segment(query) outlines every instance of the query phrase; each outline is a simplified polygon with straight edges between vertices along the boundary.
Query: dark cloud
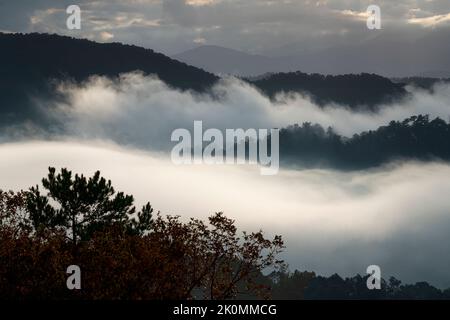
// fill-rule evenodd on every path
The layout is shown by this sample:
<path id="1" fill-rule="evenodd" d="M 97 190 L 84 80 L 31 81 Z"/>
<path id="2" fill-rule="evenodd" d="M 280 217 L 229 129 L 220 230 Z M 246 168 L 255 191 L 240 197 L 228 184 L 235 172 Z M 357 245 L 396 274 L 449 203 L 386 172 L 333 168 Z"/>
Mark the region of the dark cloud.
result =
<path id="1" fill-rule="evenodd" d="M 322 48 L 326 46 L 348 45 L 352 42 L 360 42 L 372 38 L 375 34 L 367 29 L 363 14 L 371 3 L 381 6 L 384 32 L 396 34 L 401 31 L 401 37 L 417 37 L 436 28 L 445 28 L 447 37 L 450 33 L 450 20 L 431 18 L 450 14 L 450 4 L 446 1 L 415 1 L 411 0 L 389 1 L 340 1 L 332 0 L 298 1 L 224 0 L 175 0 L 93 1 L 81 0 L 76 2 L 83 10 L 83 29 L 78 32 L 65 30 L 65 8 L 74 1 L 61 1 L 40 0 L 36 1 L 0 1 L 0 30 L 21 31 L 36 31 L 55 32 L 102 40 L 101 31 L 114 35 L 113 40 L 137 44 L 174 54 L 196 46 L 199 39 L 204 39 L 204 43 L 219 45 L 251 52 L 284 54 L 289 55 L 293 44 L 300 43 L 311 48 Z"/>

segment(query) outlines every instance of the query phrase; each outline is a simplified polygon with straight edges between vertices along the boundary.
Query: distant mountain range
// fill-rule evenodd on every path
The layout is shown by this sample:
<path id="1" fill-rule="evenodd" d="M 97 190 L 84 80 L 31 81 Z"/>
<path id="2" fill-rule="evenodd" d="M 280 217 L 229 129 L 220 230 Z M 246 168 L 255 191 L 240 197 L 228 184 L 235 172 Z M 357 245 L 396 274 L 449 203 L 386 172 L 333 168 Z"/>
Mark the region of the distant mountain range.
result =
<path id="1" fill-rule="evenodd" d="M 269 72 L 290 72 L 300 70 L 307 73 L 331 74 L 332 75 L 358 73 L 373 73 L 388 77 L 408 77 L 412 76 L 444 78 L 450 78 L 450 42 L 446 33 L 437 29 L 429 32 L 420 37 L 412 39 L 400 34 L 378 32 L 366 39 L 353 42 L 348 39 L 339 44 L 335 44 L 322 48 L 310 49 L 307 43 L 292 44 L 287 47 L 260 55 L 251 54 L 217 46 L 203 46 L 174 55 L 174 58 L 213 73 L 220 74 L 229 74 L 247 77 L 260 75 Z"/>
<path id="2" fill-rule="evenodd" d="M 270 72 L 279 72 L 286 71 L 287 64 L 276 58 L 271 58 L 260 55 L 254 55 L 231 49 L 215 46 L 200 46 L 200 47 L 172 56 L 175 59 L 208 71 L 217 74 L 241 76 L 255 76 Z"/>
<path id="3" fill-rule="evenodd" d="M 117 43 L 102 43 L 56 35 L 42 34 L 0 34 L 0 124 L 26 120 L 38 121 L 40 114 L 34 103 L 33 97 L 38 96 L 55 98 L 54 80 L 68 80 L 78 82 L 82 81 L 93 75 L 116 77 L 120 74 L 133 71 L 140 71 L 146 74 L 154 74 L 170 86 L 182 90 L 193 90 L 199 92 L 205 92 L 219 80 L 218 76 L 211 73 L 175 60 L 149 49 Z M 278 93 L 293 91 L 311 96 L 312 100 L 320 105 L 334 103 L 356 107 L 363 106 L 374 110 L 376 105 L 390 102 L 405 96 L 404 82 L 400 79 L 395 82 L 377 75 L 371 74 L 332 76 L 326 76 L 301 72 L 279 73 L 279 66 L 269 63 L 273 59 L 254 55 L 246 55 L 233 50 L 225 50 L 219 47 L 204 47 L 190 52 L 191 63 L 197 65 L 211 61 L 218 61 L 214 70 L 208 69 L 216 74 L 218 70 L 230 70 L 233 64 L 244 65 L 248 73 L 257 72 L 259 63 L 266 65 L 273 73 L 245 80 L 259 88 L 261 92 L 272 98 Z M 430 86 L 430 80 L 423 81 L 413 80 Z"/>
<path id="4" fill-rule="evenodd" d="M 192 90 L 207 94 L 220 77 L 178 61 L 148 49 L 116 43 L 104 44 L 61 36 L 44 34 L 0 34 L 0 131 L 13 124 L 29 121 L 37 124 L 47 132 L 59 134 L 63 133 L 54 120 L 44 117 L 40 111 L 41 106 L 36 105 L 34 97 L 62 99 L 54 89 L 55 80 L 82 81 L 93 75 L 101 75 L 114 78 L 123 73 L 139 70 L 145 74 L 155 74 L 171 87 L 181 90 Z M 425 116 L 408 119 L 401 123 L 394 122 L 373 132 L 366 132 L 349 140 L 319 126 L 308 123 L 283 129 L 280 135 L 280 152 L 294 164 L 335 166 L 350 169 L 376 166 L 396 158 L 415 158 L 425 160 L 435 157 L 446 160 L 450 159 L 448 144 L 450 125 L 441 119 L 430 120 Z M 241 79 L 255 86 L 264 94 L 273 99 L 279 92 L 297 92 L 308 95 L 316 104 L 323 105 L 334 103 L 349 106 L 354 109 L 376 111 L 378 105 L 395 101 L 408 95 L 404 85 L 411 84 L 430 90 L 439 79 L 419 77 L 393 80 L 374 74 L 350 74 L 336 76 L 298 72 L 273 73 Z M 239 54 L 234 51 L 235 58 L 239 60 Z"/>

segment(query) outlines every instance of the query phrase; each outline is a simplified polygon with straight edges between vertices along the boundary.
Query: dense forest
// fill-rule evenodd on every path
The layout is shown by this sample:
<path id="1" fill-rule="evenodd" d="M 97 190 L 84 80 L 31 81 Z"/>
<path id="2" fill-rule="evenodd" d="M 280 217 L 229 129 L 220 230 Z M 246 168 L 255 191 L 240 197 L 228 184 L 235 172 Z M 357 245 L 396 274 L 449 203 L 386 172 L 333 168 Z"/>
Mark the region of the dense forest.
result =
<path id="1" fill-rule="evenodd" d="M 313 300 L 318 299 L 361 300 L 376 300 L 380 299 L 387 300 L 432 299 L 450 299 L 450 289 L 441 290 L 425 282 L 418 282 L 414 284 L 404 284 L 399 280 L 391 276 L 388 281 L 381 279 L 381 289 L 377 290 L 368 290 L 367 285 L 368 274 L 364 276 L 358 275 L 347 278 L 343 278 L 336 274 L 329 277 L 318 276 L 313 272 L 301 272 L 297 270 L 293 272 L 280 272 L 272 274 L 271 294 L 273 299 L 288 300 L 306 299 Z"/>
<path id="2" fill-rule="evenodd" d="M 395 83 L 388 79 L 374 74 L 368 74 L 364 73 L 357 75 L 352 74 L 332 76 L 333 75 L 307 74 L 299 71 L 288 73 L 278 73 L 272 74 L 253 80 L 247 80 L 252 84 L 258 88 L 267 95 L 272 98 L 277 94 L 283 92 L 295 92 L 305 94 L 311 97 L 312 101 L 321 106 L 332 103 L 348 106 L 353 109 L 377 111 L 377 105 L 391 103 L 398 100 L 408 95 L 402 83 Z"/>
<path id="3" fill-rule="evenodd" d="M 426 115 L 417 115 L 401 121 L 392 121 L 387 125 L 372 131 L 366 131 L 349 138 L 339 135 L 331 128 L 325 129 L 319 125 L 306 122 L 301 125 L 294 125 L 280 130 L 280 160 L 286 165 L 308 167 L 332 167 L 342 169 L 364 169 L 381 165 L 390 161 L 409 159 L 416 160 L 439 160 L 450 161 L 450 123 L 438 118 L 432 120 Z"/>
<path id="4" fill-rule="evenodd" d="M 149 202 L 136 212 L 133 196 L 114 191 L 111 181 L 104 179 L 98 171 L 90 178 L 63 169 L 59 172 L 50 167 L 48 174 L 42 181 L 42 187 L 36 186 L 20 192 L 0 192 L 0 295 L 0 299 L 55 299 L 59 300 L 76 299 L 120 299 L 124 300 L 157 299 L 225 299 L 243 298 L 250 299 L 450 299 L 450 289 L 442 291 L 422 281 L 413 285 L 402 285 L 400 281 L 394 278 L 381 282 L 381 290 L 369 290 L 366 285 L 367 277 L 357 276 L 344 279 L 337 275 L 326 277 L 318 276 L 312 272 L 289 272 L 287 265 L 277 257 L 286 248 L 280 235 L 270 239 L 266 238 L 263 231 L 239 233 L 233 221 L 220 212 L 212 215 L 207 223 L 197 219 L 184 221 L 177 216 L 164 216 L 154 212 Z M 80 288 L 70 290 L 67 286 L 68 278 L 67 267 L 77 265 L 81 271 Z M 274 270 L 269 274 L 263 274 L 268 270 Z"/>

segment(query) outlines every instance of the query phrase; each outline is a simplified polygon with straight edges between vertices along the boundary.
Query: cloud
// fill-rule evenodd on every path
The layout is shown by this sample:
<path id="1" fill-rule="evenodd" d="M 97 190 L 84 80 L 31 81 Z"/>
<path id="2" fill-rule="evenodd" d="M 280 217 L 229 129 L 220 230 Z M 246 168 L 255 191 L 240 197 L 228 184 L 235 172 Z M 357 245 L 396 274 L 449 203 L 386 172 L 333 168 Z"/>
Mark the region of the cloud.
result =
<path id="1" fill-rule="evenodd" d="M 450 191 L 450 180 L 442 178 L 450 175 L 450 165 L 437 163 L 404 163 L 372 171 L 347 173 L 329 170 L 305 170 L 299 171 L 281 170 L 277 176 L 261 176 L 255 166 L 209 166 L 205 165 L 179 166 L 173 165 L 166 154 L 149 152 L 121 147 L 101 141 L 77 142 L 72 139 L 58 142 L 46 142 L 40 141 L 0 145 L 0 175 L 2 179 L 2 188 L 19 190 L 37 184 L 46 173 L 48 166 L 66 167 L 89 176 L 99 168 L 104 176 L 111 179 L 116 189 L 134 194 L 139 205 L 149 200 L 155 208 L 165 214 L 178 214 L 185 218 L 192 217 L 205 218 L 216 211 L 224 211 L 230 217 L 236 219 L 240 228 L 247 230 L 257 230 L 261 228 L 270 235 L 283 234 L 287 247 L 284 257 L 292 268 L 306 269 L 329 275 L 335 272 L 345 275 L 364 273 L 367 266 L 373 264 L 380 265 L 384 277 L 393 275 L 407 282 L 425 280 L 441 287 L 450 287 L 450 258 L 448 254 L 450 247 L 450 203 L 447 198 Z"/>
<path id="2" fill-rule="evenodd" d="M 359 11 L 347 10 L 340 10 L 342 11 L 337 11 L 337 13 L 341 14 L 344 16 L 350 17 L 361 21 L 367 21 L 367 20 L 370 15 L 370 13 L 366 11 L 358 12 Z"/>
<path id="3" fill-rule="evenodd" d="M 435 27 L 441 24 L 444 24 L 450 22 L 450 13 L 446 14 L 438 15 L 428 17 L 418 18 L 412 18 L 408 19 L 408 23 L 422 25 L 420 26 L 427 27 Z"/>
<path id="4" fill-rule="evenodd" d="M 126 43 L 140 45 L 169 54 L 176 54 L 194 47 L 193 38 L 200 37 L 214 40 L 213 44 L 254 53 L 268 54 L 276 50 L 281 56 L 294 55 L 297 50 L 289 50 L 290 46 L 297 44 L 304 50 L 315 50 L 326 47 L 340 47 L 371 40 L 375 34 L 367 29 L 364 17 L 366 9 L 373 2 L 368 0 L 362 1 L 271 1 L 249 0 L 162 0 L 137 1 L 101 0 L 95 1 L 81 0 L 76 3 L 82 8 L 82 29 L 76 32 L 65 29 L 65 8 L 72 3 L 68 0 L 59 1 L 57 6 L 52 0 L 37 0 L 32 2 L 0 2 L 0 29 L 27 32 L 31 31 L 56 33 L 79 37 L 98 38 L 98 31 L 114 32 L 116 40 Z M 405 0 L 393 1 L 381 0 L 375 3 L 381 7 L 382 15 L 383 33 L 394 35 L 401 33 L 399 40 L 411 37 L 417 40 L 421 40 L 423 29 L 420 24 L 410 23 L 412 18 L 422 19 L 447 15 L 449 11 L 448 1 Z M 432 47 L 427 46 L 431 50 L 441 48 L 437 41 Z M 50 9 L 60 10 L 52 14 L 45 13 Z M 396 48 L 401 51 L 402 45 L 400 40 Z M 204 31 L 200 34 L 195 31 L 199 28 Z M 403 55 L 411 54 L 405 48 Z M 384 45 L 389 49 L 393 42 Z M 445 31 L 448 37 L 448 27 Z"/>
<path id="5" fill-rule="evenodd" d="M 104 41 L 108 41 L 114 38 L 114 34 L 110 33 L 111 32 L 102 31 L 100 34 L 100 38 Z"/>
<path id="6" fill-rule="evenodd" d="M 193 41 L 194 43 L 199 44 L 204 44 L 206 43 L 206 39 L 201 37 L 197 37 L 199 38 L 195 38 Z"/>
<path id="7" fill-rule="evenodd" d="M 97 31 L 102 30 L 108 29 L 109 30 L 124 29 L 132 27 L 148 27 L 148 28 L 160 26 L 162 20 L 158 19 L 151 19 L 153 20 L 146 19 L 144 15 L 140 14 L 118 13 L 112 20 L 101 18 L 103 17 L 91 17 L 89 22 L 94 25 L 93 30 Z"/>
<path id="8" fill-rule="evenodd" d="M 274 103 L 252 86 L 234 78 L 223 79 L 212 88 L 212 93 L 204 94 L 179 91 L 168 87 L 165 83 L 154 77 L 132 73 L 123 75 L 119 81 L 113 81 L 103 77 L 95 77 L 81 85 L 61 84 L 58 91 L 67 97 L 66 103 L 54 102 L 45 100 L 40 102 L 48 116 L 63 126 L 64 130 L 61 134 L 88 139 L 94 138 L 107 139 L 122 144 L 132 145 L 155 150 L 166 150 L 173 145 L 170 139 L 172 131 L 178 128 L 192 129 L 194 120 L 202 120 L 204 128 L 217 128 L 221 130 L 239 128 L 279 128 L 298 123 L 309 122 L 321 124 L 324 128 L 331 126 L 339 133 L 350 137 L 354 134 L 369 130 L 373 130 L 394 120 L 403 120 L 413 115 L 429 114 L 431 118 L 439 117 L 447 121 L 450 116 L 450 85 L 441 84 L 436 86 L 433 93 L 409 87 L 410 97 L 399 103 L 382 107 L 378 113 L 354 112 L 345 106 L 329 105 L 323 108 L 312 103 L 308 97 L 297 95 L 280 95 Z"/>
<path id="9" fill-rule="evenodd" d="M 184 2 L 188 5 L 193 6 L 201 6 L 210 5 L 214 4 L 218 2 L 217 0 L 187 0 Z"/>

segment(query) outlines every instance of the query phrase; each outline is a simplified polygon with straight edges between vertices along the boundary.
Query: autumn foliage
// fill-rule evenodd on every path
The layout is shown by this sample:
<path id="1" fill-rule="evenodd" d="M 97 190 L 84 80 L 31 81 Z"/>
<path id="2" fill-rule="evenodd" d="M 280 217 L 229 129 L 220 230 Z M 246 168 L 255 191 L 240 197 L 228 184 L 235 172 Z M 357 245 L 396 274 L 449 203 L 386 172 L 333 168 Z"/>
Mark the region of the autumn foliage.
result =
<path id="1" fill-rule="evenodd" d="M 6 299 L 229 299 L 244 294 L 263 298 L 268 297 L 269 289 L 258 281 L 263 271 L 276 269 L 284 264 L 276 258 L 283 248 L 282 237 L 276 236 L 270 241 L 260 232 L 239 234 L 234 221 L 219 213 L 212 215 L 207 223 L 197 219 L 184 220 L 177 216 L 163 216 L 159 213 L 152 215 L 153 211 L 149 203 L 136 214 L 132 196 L 116 193 L 109 182 L 101 178 L 99 173 L 88 179 L 82 176 L 72 176 L 71 172 L 63 169 L 59 175 L 50 167 L 48 177 L 42 181 L 48 193 L 42 196 L 37 186 L 18 193 L 0 191 L 0 298 Z M 66 270 L 69 265 L 78 265 L 81 269 L 82 288 L 78 290 L 69 290 L 66 285 Z"/>

